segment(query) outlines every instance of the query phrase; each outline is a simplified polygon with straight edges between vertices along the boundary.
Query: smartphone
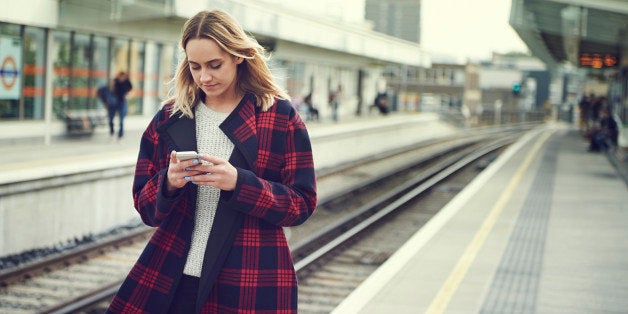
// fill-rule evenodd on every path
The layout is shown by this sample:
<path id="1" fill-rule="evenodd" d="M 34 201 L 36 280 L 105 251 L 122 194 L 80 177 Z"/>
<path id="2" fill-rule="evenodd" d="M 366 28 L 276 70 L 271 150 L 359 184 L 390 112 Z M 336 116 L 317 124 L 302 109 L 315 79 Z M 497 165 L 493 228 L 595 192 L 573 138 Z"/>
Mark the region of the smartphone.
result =
<path id="1" fill-rule="evenodd" d="M 187 160 L 191 159 L 198 158 L 198 153 L 195 151 L 178 151 L 180 152 L 176 152 L 176 158 L 180 161 Z"/>

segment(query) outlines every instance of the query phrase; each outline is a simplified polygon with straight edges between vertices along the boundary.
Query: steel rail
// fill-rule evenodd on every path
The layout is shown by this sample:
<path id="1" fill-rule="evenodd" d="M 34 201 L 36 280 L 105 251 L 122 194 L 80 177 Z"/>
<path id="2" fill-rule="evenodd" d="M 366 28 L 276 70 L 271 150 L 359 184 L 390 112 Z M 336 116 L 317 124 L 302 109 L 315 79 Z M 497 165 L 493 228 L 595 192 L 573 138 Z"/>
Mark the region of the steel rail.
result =
<path id="1" fill-rule="evenodd" d="M 464 167 L 489 153 L 507 145 L 511 143 L 516 139 L 512 135 L 504 139 L 499 140 L 486 145 L 479 149 L 464 152 L 456 155 L 457 156 L 464 155 L 452 163 L 446 162 L 436 166 L 429 170 L 431 173 L 426 176 L 422 176 L 418 179 L 409 181 L 398 188 L 364 206 L 356 216 L 380 206 L 386 202 L 393 200 L 382 209 L 365 219 L 361 221 L 356 225 L 338 235 L 328 242 L 295 263 L 295 270 L 299 273 L 306 270 L 310 266 L 339 247 L 343 245 L 381 220 L 421 194 L 430 189 L 435 185 Z M 347 218 L 342 222 L 335 226 L 322 232 L 333 232 L 334 229 L 343 228 L 343 224 L 353 218 Z M 306 250 L 305 246 L 312 245 L 319 238 L 313 237 L 299 249 Z M 401 190 L 407 190 L 409 186 L 416 186 L 399 196 Z M 317 237 L 326 236 L 318 233 Z"/>

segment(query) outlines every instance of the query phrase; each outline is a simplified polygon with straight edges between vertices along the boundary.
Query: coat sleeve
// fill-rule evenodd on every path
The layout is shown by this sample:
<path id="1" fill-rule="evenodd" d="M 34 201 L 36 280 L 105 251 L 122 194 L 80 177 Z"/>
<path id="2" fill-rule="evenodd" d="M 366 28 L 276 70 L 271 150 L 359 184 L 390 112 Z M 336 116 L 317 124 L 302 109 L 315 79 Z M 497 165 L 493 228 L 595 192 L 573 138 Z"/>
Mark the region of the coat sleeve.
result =
<path id="1" fill-rule="evenodd" d="M 247 214 L 257 217 L 277 226 L 293 226 L 301 224 L 311 216 L 316 206 L 317 197 L 315 175 L 311 145 L 308 133 L 304 123 L 295 111 L 290 112 L 285 137 L 272 139 L 285 141 L 285 148 L 283 152 L 283 165 L 279 170 L 280 182 L 268 180 L 258 177 L 253 171 L 238 168 L 238 177 L 236 188 L 226 202 L 228 206 Z"/>
<path id="2" fill-rule="evenodd" d="M 135 170 L 135 174 L 132 189 L 135 208 L 140 215 L 143 222 L 150 226 L 159 226 L 163 220 L 170 215 L 174 208 L 183 199 L 184 190 L 180 189 L 170 196 L 165 193 L 169 156 L 169 152 L 160 150 L 159 141 L 159 137 L 156 127 L 158 123 L 160 114 L 166 114 L 162 111 L 154 119 L 144 132 L 141 139 L 139 152 Z"/>

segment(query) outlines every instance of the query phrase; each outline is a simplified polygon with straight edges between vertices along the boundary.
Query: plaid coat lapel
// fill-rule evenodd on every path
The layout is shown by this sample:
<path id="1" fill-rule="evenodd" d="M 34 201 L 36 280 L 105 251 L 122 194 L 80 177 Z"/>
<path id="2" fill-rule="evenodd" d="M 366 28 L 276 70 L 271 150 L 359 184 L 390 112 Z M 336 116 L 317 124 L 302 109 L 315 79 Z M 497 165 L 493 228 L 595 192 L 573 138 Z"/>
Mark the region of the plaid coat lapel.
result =
<path id="1" fill-rule="evenodd" d="M 173 150 L 182 151 L 197 150 L 196 136 L 195 121 L 187 117 L 179 117 L 176 115 L 171 117 L 162 125 L 157 128 L 157 131 L 162 139 L 167 145 L 169 149 L 168 153 Z"/>
<path id="2" fill-rule="evenodd" d="M 257 159 L 258 146 L 256 124 L 256 111 L 260 109 L 254 104 L 254 99 L 250 94 L 246 94 L 243 98 L 240 103 L 232 113 L 220 126 L 221 129 L 234 144 L 236 148 L 242 155 L 246 162 L 246 169 L 254 171 Z"/>

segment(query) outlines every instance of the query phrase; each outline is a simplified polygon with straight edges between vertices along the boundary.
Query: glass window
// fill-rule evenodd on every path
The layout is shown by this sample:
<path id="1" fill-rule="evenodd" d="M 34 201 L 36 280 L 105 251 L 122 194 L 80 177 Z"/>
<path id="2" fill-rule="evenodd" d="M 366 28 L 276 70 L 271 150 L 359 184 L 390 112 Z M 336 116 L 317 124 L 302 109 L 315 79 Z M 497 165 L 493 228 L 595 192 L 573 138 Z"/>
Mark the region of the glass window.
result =
<path id="1" fill-rule="evenodd" d="M 464 85 L 465 81 L 465 70 L 458 70 L 453 73 L 454 78 L 453 78 L 455 85 L 459 85 L 460 86 Z"/>
<path id="2" fill-rule="evenodd" d="M 287 91 L 288 91 L 287 86 L 288 82 L 287 81 L 287 74 L 286 65 L 287 61 L 280 60 L 277 58 L 271 58 L 267 63 L 270 70 L 275 80 L 276 84 Z"/>
<path id="3" fill-rule="evenodd" d="M 419 82 L 423 83 L 427 82 L 427 77 L 426 70 L 424 68 L 420 68 L 422 69 L 419 69 Z"/>
<path id="4" fill-rule="evenodd" d="M 74 34 L 73 38 L 72 53 L 72 60 L 70 84 L 71 88 L 71 101 L 70 105 L 71 109 L 86 109 L 90 107 L 89 80 L 89 72 L 91 59 L 91 43 L 90 36 L 82 34 Z"/>
<path id="5" fill-rule="evenodd" d="M 24 65 L 23 69 L 24 77 L 23 89 L 24 111 L 24 119 L 43 119 L 45 110 L 44 103 L 45 69 L 46 33 L 44 29 L 32 27 L 26 27 L 24 37 Z"/>
<path id="6" fill-rule="evenodd" d="M 69 91 L 70 73 L 70 54 L 71 50 L 70 41 L 70 32 L 53 32 L 52 36 L 53 36 L 52 44 L 49 51 L 53 62 L 53 76 L 52 80 L 53 90 L 53 111 L 56 116 L 63 119 L 65 111 L 69 108 L 69 99 L 70 95 Z"/>
<path id="7" fill-rule="evenodd" d="M 20 37 L 20 26 L 15 24 L 4 23 L 0 22 L 0 34 L 3 35 L 8 35 L 16 37 Z"/>
<path id="8" fill-rule="evenodd" d="M 110 68 L 113 72 L 110 76 L 114 77 L 121 71 L 129 73 L 129 78 L 133 86 L 133 88 L 127 96 L 128 102 L 128 114 L 134 114 L 137 108 L 136 103 L 133 98 L 135 97 L 134 93 L 138 87 L 135 80 L 135 74 L 131 72 L 130 66 L 131 50 L 131 42 L 127 39 L 114 39 L 112 43 L 112 52 Z"/>
<path id="9" fill-rule="evenodd" d="M 338 84 L 342 85 L 342 91 L 343 97 L 347 98 L 357 94 L 357 82 L 356 71 L 349 69 L 341 69 L 341 80 Z M 334 86 L 334 90 L 337 90 L 337 86 Z"/>
<path id="10" fill-rule="evenodd" d="M 133 87 L 128 96 L 128 114 L 141 114 L 143 109 L 144 74 L 145 62 L 145 52 L 146 46 L 145 42 L 133 41 L 130 46 L 129 61 L 129 78 L 133 86 Z"/>
<path id="11" fill-rule="evenodd" d="M 129 57 L 129 41 L 125 39 L 115 39 L 112 43 L 113 45 L 112 50 L 112 54 L 110 62 L 110 66 L 109 68 L 113 70 L 112 77 L 119 71 L 128 71 L 129 63 L 128 61 Z"/>
<path id="12" fill-rule="evenodd" d="M 287 71 L 286 86 L 287 91 L 290 96 L 294 98 L 303 98 L 305 94 L 309 92 L 309 87 L 306 83 L 305 72 L 305 63 L 301 62 L 286 62 L 284 65 Z"/>
<path id="13" fill-rule="evenodd" d="M 171 81 L 174 77 L 178 63 L 177 56 L 175 52 L 177 50 L 176 46 L 170 45 L 165 45 L 167 46 L 162 46 L 160 60 L 161 64 L 159 70 L 160 71 L 159 78 L 159 95 L 160 99 L 167 99 L 169 90 L 172 88 Z"/>
<path id="14" fill-rule="evenodd" d="M 146 62 L 144 92 L 147 105 L 143 108 L 145 113 L 155 113 L 159 107 L 159 97 L 158 93 L 159 89 L 159 69 L 160 61 L 159 57 L 162 49 L 162 45 L 152 44 L 153 43 L 147 45 L 146 55 L 147 54 Z"/>
<path id="15" fill-rule="evenodd" d="M 18 119 L 20 116 L 20 95 L 14 95 L 14 93 L 8 90 L 3 90 L 0 96 L 0 119 Z M 0 23 L 0 38 L 3 44 L 10 45 L 12 52 L 16 54 L 15 58 L 21 58 L 21 51 L 20 53 L 21 44 L 19 44 L 20 36 L 20 27 L 19 25 L 4 23 Z M 15 77 L 10 77 L 3 73 L 2 80 L 3 78 L 3 84 L 0 88 L 7 88 L 6 86 L 19 89 L 19 86 L 14 85 L 19 83 Z M 14 70 L 19 72 L 21 63 L 16 62 L 12 66 L 16 68 Z M 15 44 L 19 46 L 17 52 Z M 0 55 L 4 55 L 4 53 L 0 51 Z"/>
<path id="16" fill-rule="evenodd" d="M 109 38 L 97 36 L 93 38 L 92 48 L 92 57 L 91 78 L 92 82 L 91 87 L 92 103 L 94 107 L 105 107 L 96 95 L 96 90 L 100 87 L 108 84 L 111 76 L 108 69 L 110 52 L 109 47 Z"/>

